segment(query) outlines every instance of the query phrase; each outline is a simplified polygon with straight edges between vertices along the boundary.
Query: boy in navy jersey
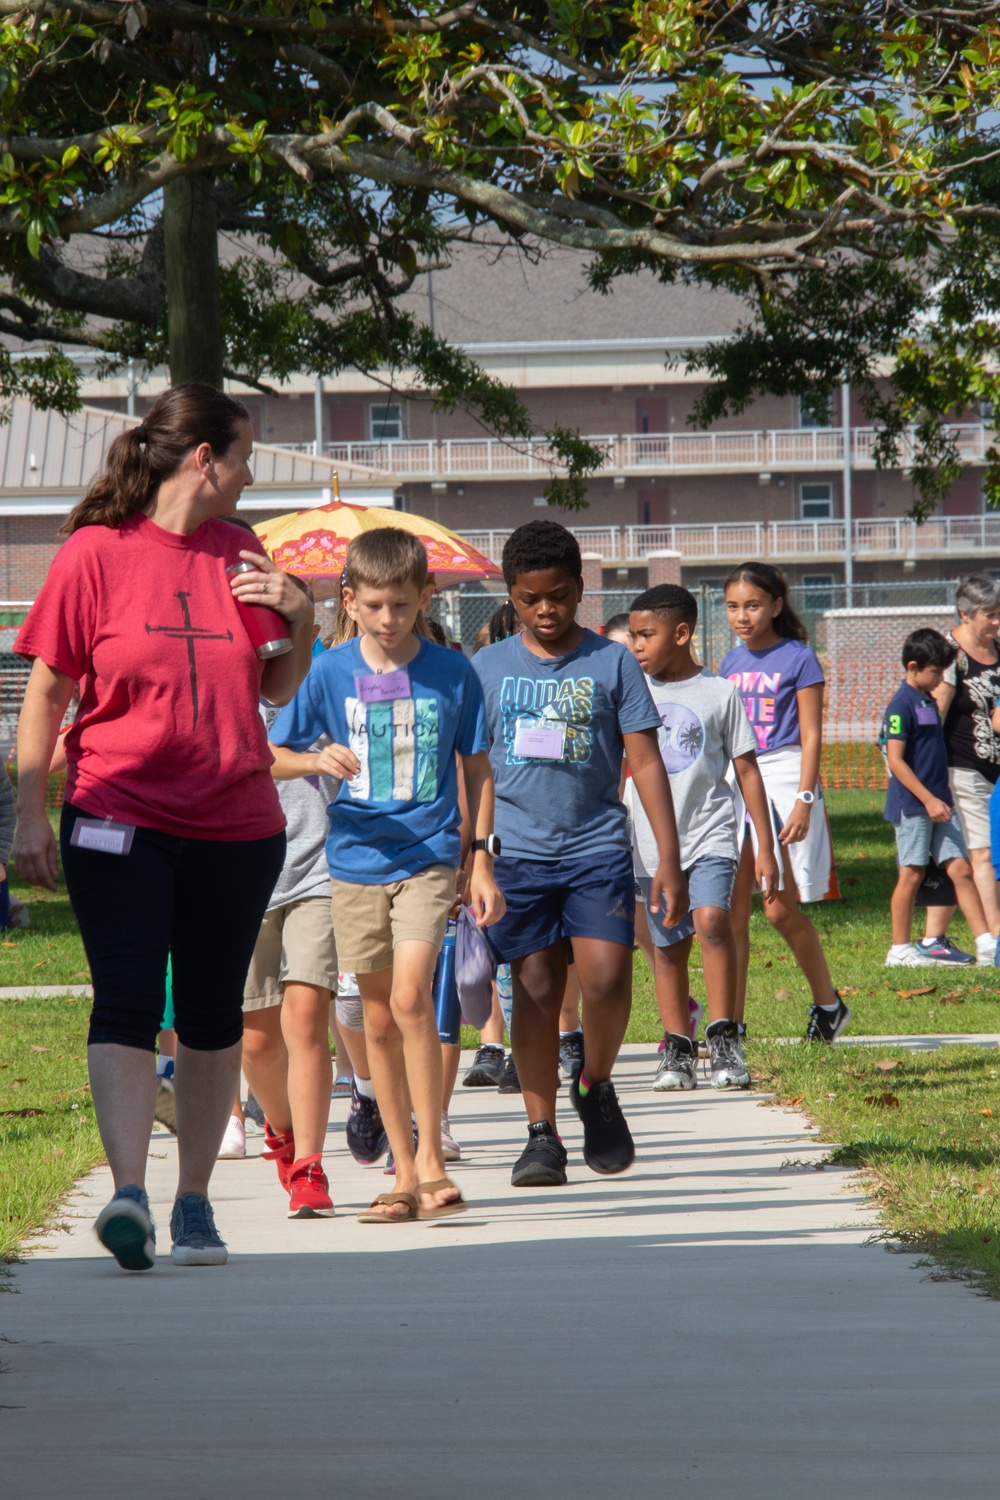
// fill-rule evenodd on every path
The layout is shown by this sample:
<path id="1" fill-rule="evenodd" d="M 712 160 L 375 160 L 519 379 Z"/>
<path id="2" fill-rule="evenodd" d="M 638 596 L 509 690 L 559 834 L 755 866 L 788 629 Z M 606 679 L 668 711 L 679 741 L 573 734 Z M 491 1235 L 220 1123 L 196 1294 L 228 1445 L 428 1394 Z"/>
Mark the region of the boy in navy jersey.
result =
<path id="1" fill-rule="evenodd" d="M 960 908 L 977 940 L 987 931 L 987 924 L 973 878 L 961 825 L 955 813 L 948 773 L 947 754 L 939 712 L 932 695 L 955 656 L 955 648 L 939 632 L 926 627 L 912 632 L 903 644 L 902 661 L 907 675 L 885 710 L 882 733 L 890 774 L 884 817 L 895 826 L 899 874 L 891 902 L 892 940 L 885 966 L 919 967 L 932 963 L 911 943 L 915 898 L 931 856 L 952 880 Z"/>

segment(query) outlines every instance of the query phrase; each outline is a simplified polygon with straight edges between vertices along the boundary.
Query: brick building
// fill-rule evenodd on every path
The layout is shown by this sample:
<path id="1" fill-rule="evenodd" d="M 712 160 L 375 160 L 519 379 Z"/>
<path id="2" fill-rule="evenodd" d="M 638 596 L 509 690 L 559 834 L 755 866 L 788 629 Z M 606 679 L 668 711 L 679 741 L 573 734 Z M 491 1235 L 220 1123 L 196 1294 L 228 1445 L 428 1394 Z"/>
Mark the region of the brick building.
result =
<path id="1" fill-rule="evenodd" d="M 906 471 L 878 472 L 870 458 L 872 435 L 852 400 L 845 434 L 842 396 L 825 427 L 816 427 L 790 398 L 763 398 L 745 413 L 699 434 L 687 422 L 704 380 L 683 364 L 683 354 L 733 330 L 748 314 L 736 299 L 703 289 L 660 285 L 650 274 L 623 279 L 607 297 L 586 289 L 583 256 L 555 250 L 537 264 L 468 247 L 447 271 L 422 276 L 406 301 L 411 311 L 518 390 L 539 433 L 557 423 L 598 439 L 607 449 L 606 463 L 588 484 L 588 510 L 568 519 L 607 587 L 632 587 L 673 566 L 666 557 L 650 566 L 650 554 L 678 552 L 685 582 L 715 582 L 741 557 L 760 554 L 783 566 L 794 581 L 818 586 L 844 580 L 849 542 L 855 581 L 953 577 L 1000 551 L 1000 517 L 984 515 L 977 468 L 993 435 L 975 413 L 963 414 L 958 441 L 974 465 L 947 497 L 939 516 L 917 529 L 904 518 L 915 497 Z M 321 382 L 293 378 L 275 396 L 243 391 L 260 444 L 326 460 L 325 470 L 353 480 L 357 498 L 367 492 L 471 534 L 493 556 L 512 526 L 546 513 L 542 493 L 547 476 L 543 439 L 511 445 L 489 438 L 466 412 L 438 413 L 405 373 L 380 381 L 350 371 Z M 59 523 L 31 511 L 20 480 L 11 482 L 0 464 L 0 575 L 0 593 L 12 598 L 35 578 Z M 85 381 L 82 395 L 90 408 L 140 416 L 163 383 L 162 371 L 138 371 L 133 381 Z M 258 485 L 247 501 L 261 515 L 294 507 L 288 486 L 265 494 Z M 51 500 L 67 507 L 68 489 Z"/>

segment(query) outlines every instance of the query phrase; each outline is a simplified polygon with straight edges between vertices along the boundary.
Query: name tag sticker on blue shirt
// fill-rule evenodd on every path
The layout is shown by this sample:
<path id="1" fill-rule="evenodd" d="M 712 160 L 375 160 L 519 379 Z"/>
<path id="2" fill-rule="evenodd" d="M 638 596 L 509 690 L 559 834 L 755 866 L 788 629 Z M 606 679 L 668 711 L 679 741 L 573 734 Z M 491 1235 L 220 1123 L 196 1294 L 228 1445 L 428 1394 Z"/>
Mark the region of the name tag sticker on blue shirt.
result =
<path id="1" fill-rule="evenodd" d="M 518 719 L 515 726 L 514 747 L 515 756 L 525 759 L 559 761 L 564 757 L 567 724 L 562 722 Z"/>
<path id="2" fill-rule="evenodd" d="M 83 849 L 88 849 L 113 855 L 127 855 L 131 849 L 135 830 L 134 826 L 114 822 L 77 818 L 70 840 L 71 845 Z"/>
<path id="3" fill-rule="evenodd" d="M 918 705 L 915 710 L 916 722 L 921 725 L 935 725 L 939 723 L 939 718 L 936 706 L 932 705 Z"/>
<path id="4" fill-rule="evenodd" d="M 411 687 L 409 674 L 405 667 L 391 672 L 376 674 L 357 674 L 355 679 L 359 698 L 362 703 L 376 703 L 411 698 Z"/>

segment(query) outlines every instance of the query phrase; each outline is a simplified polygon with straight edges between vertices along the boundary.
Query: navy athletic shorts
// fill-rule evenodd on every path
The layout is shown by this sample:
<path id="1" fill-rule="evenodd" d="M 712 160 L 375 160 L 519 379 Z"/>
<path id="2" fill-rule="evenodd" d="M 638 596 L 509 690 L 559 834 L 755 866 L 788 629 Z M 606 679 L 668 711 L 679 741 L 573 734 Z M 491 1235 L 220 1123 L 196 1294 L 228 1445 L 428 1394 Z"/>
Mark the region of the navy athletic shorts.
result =
<path id="1" fill-rule="evenodd" d="M 501 921 L 483 930 L 497 961 L 509 963 L 547 948 L 564 939 L 587 938 L 610 941 L 631 949 L 634 944 L 635 904 L 635 881 L 631 851 L 616 850 L 596 856 L 540 861 L 501 856 L 495 860 L 494 877 L 506 901 L 506 912 Z"/>

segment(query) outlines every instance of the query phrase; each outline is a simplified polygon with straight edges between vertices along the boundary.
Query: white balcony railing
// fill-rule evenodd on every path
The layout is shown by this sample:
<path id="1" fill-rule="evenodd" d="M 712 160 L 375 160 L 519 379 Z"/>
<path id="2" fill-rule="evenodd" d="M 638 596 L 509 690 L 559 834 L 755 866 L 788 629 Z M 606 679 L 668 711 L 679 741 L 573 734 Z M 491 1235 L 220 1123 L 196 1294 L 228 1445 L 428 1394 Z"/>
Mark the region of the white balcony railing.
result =
<path id="1" fill-rule="evenodd" d="M 571 527 L 584 553 L 598 554 L 607 562 L 644 561 L 653 551 L 675 551 L 691 562 L 734 561 L 752 557 L 790 561 L 843 561 L 846 551 L 846 526 L 841 520 L 629 526 Z M 956 558 L 971 558 L 985 552 L 1000 555 L 1000 515 L 940 517 L 919 525 L 904 518 L 854 521 L 852 528 L 852 552 L 855 559 Z M 488 556 L 499 560 L 509 529 L 460 530 L 459 534 Z"/>
<path id="2" fill-rule="evenodd" d="M 779 430 L 680 432 L 590 436 L 587 440 L 606 450 L 602 474 L 652 474 L 831 469 L 843 465 L 843 434 L 840 428 Z M 544 437 L 512 442 L 483 438 L 408 441 L 404 440 L 326 443 L 322 454 L 345 466 L 356 465 L 388 480 L 425 480 L 520 475 L 548 475 L 555 460 Z M 997 435 L 985 424 L 966 424 L 950 428 L 961 458 L 981 464 Z M 874 468 L 875 429 L 860 427 L 851 430 L 851 465 L 861 469 Z M 909 467 L 914 451 L 913 433 L 905 434 L 902 442 L 901 467 Z M 314 443 L 279 445 L 305 452 L 315 452 Z"/>

